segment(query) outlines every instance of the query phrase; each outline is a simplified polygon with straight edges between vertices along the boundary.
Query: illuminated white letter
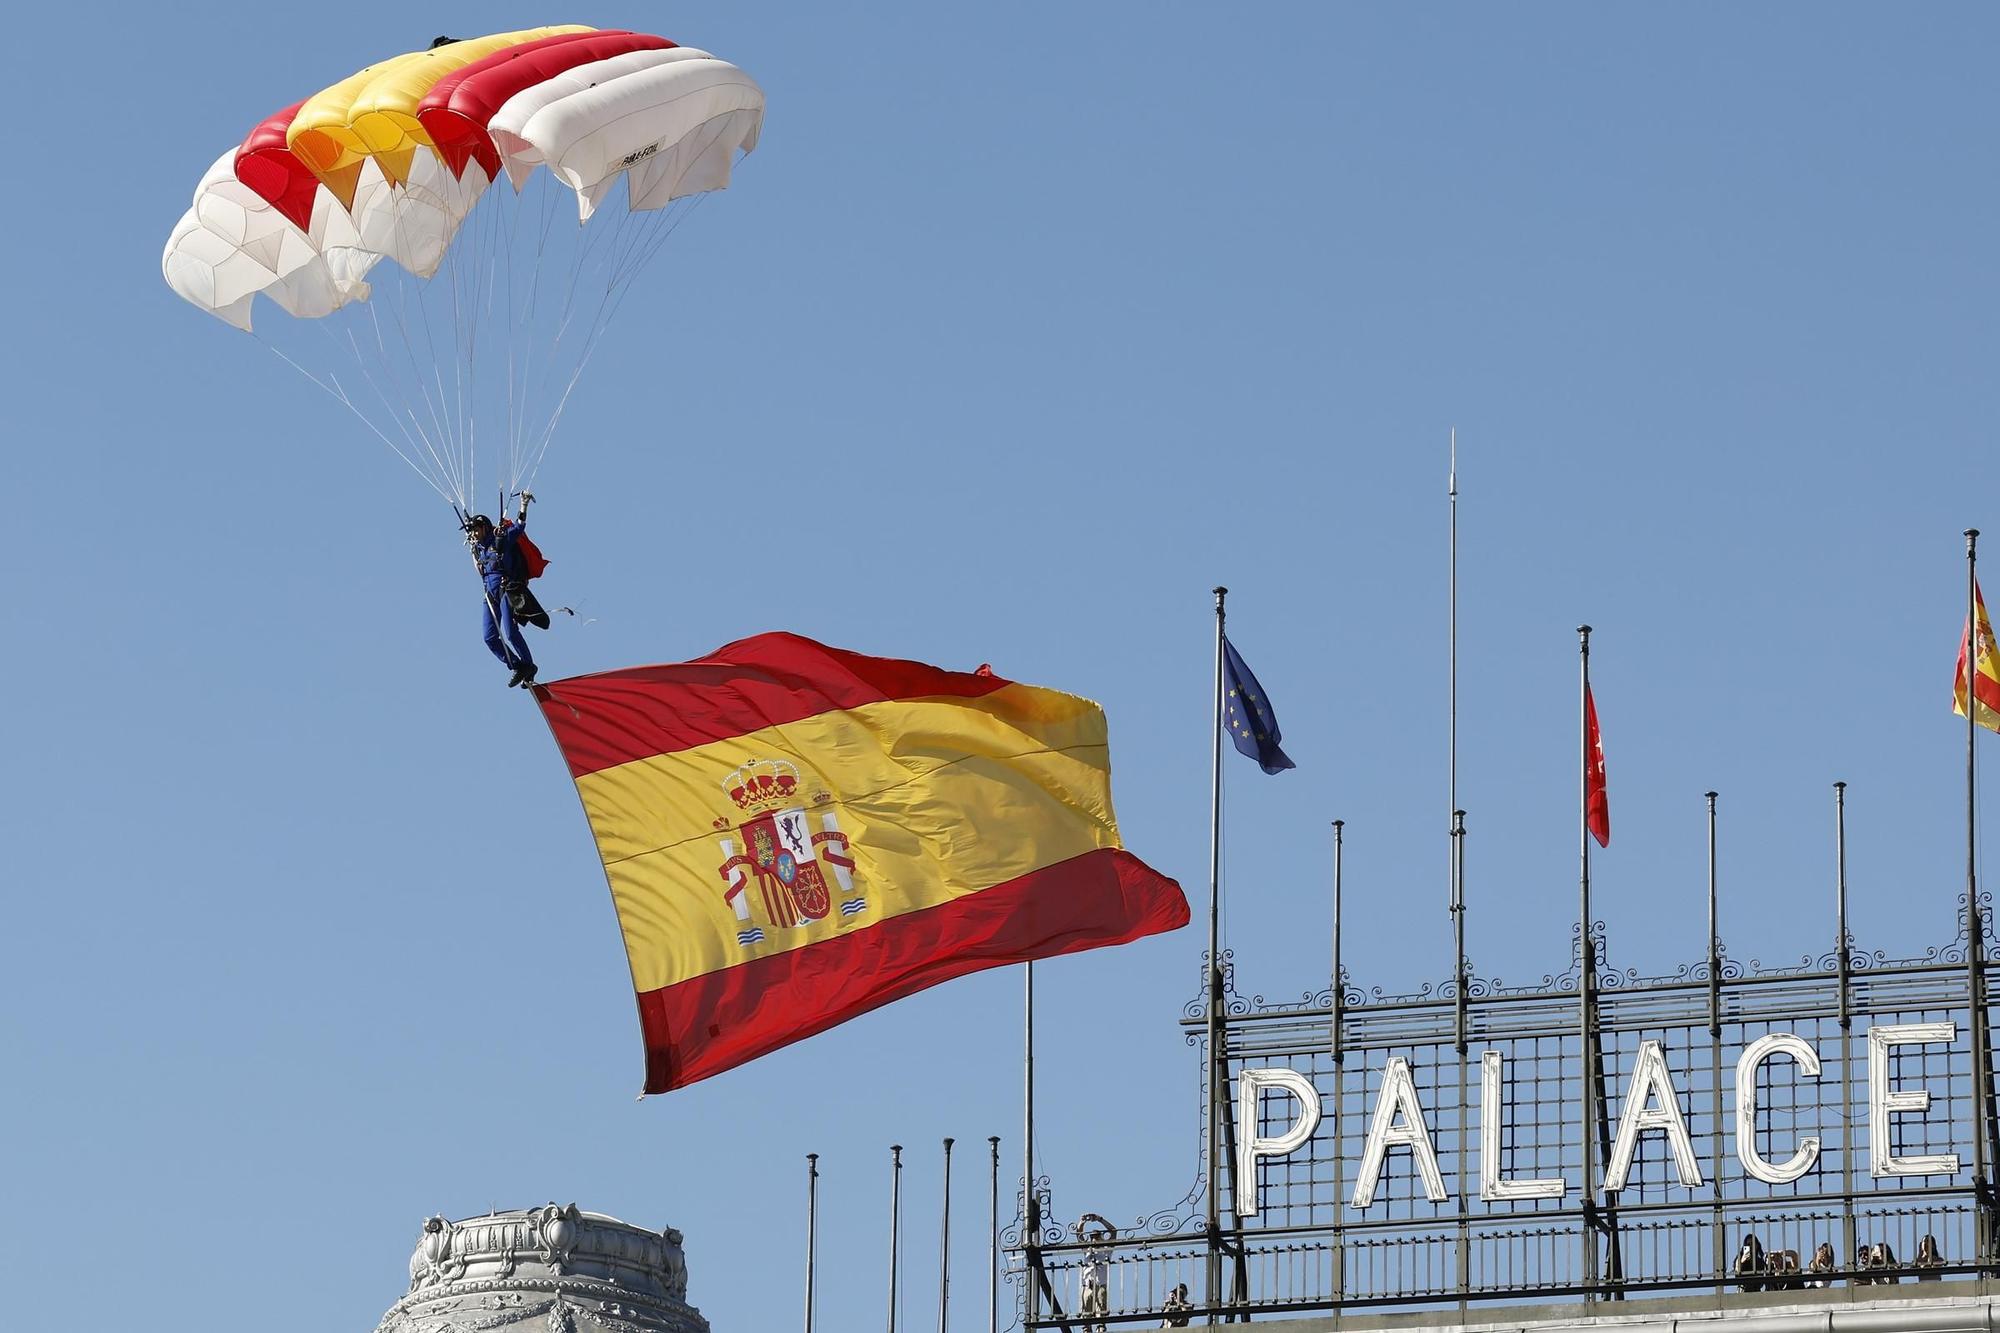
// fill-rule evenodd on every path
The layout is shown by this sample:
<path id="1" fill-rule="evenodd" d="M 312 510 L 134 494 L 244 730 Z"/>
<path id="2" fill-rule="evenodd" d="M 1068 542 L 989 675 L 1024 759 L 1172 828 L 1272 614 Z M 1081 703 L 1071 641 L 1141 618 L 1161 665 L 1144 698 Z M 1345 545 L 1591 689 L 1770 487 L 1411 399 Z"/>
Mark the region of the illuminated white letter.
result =
<path id="1" fill-rule="evenodd" d="M 1239 1094 L 1237 1200 L 1235 1211 L 1239 1216 L 1254 1215 L 1258 1210 L 1259 1181 L 1256 1167 L 1260 1158 L 1287 1156 L 1311 1138 L 1321 1118 L 1321 1104 L 1315 1088 L 1306 1077 L 1288 1068 L 1243 1069 L 1238 1076 Z M 1274 1137 L 1262 1137 L 1255 1131 L 1260 1123 L 1261 1095 L 1266 1087 L 1288 1092 L 1300 1103 L 1299 1115 L 1283 1133 Z"/>
<path id="2" fill-rule="evenodd" d="M 1510 1181 L 1501 1179 L 1502 1134 L 1504 1110 L 1502 1103 L 1504 1056 L 1500 1050 L 1487 1050 L 1482 1054 L 1480 1145 L 1480 1198 L 1486 1201 L 1506 1201 L 1536 1199 L 1561 1199 L 1566 1195 L 1567 1183 L 1563 1178 L 1544 1178 Z"/>
<path id="3" fill-rule="evenodd" d="M 1657 1129 L 1666 1131 L 1681 1185 L 1696 1187 L 1703 1181 L 1659 1041 L 1655 1040 L 1642 1041 L 1623 1104 L 1612 1160 L 1604 1182 L 1605 1191 L 1624 1189 L 1641 1132 Z M 1647 1104 L 1656 1099 L 1659 1104 L 1655 1109 Z"/>
<path id="4" fill-rule="evenodd" d="M 1780 1185 L 1794 1181 L 1810 1171 L 1821 1153 L 1821 1139 L 1817 1136 L 1804 1136 L 1794 1154 L 1783 1163 L 1772 1163 L 1761 1156 L 1756 1148 L 1757 1078 L 1759 1066 L 1776 1053 L 1792 1055 L 1801 1077 L 1817 1080 L 1821 1073 L 1821 1063 L 1814 1048 L 1792 1033 L 1770 1033 L 1747 1045 L 1740 1056 L 1736 1073 L 1736 1137 L 1738 1158 L 1751 1176 L 1767 1184 Z"/>
<path id="5" fill-rule="evenodd" d="M 1930 1108 L 1931 1094 L 1925 1090 L 1890 1091 L 1889 1051 L 1897 1045 L 1953 1042 L 1956 1038 L 1956 1022 L 1948 1020 L 1928 1023 L 1872 1026 L 1868 1031 L 1869 1081 L 1869 1142 L 1871 1174 L 1874 1178 L 1958 1173 L 1961 1160 L 1956 1153 L 1898 1157 L 1891 1154 L 1890 1116 L 1902 1113 L 1924 1113 Z"/>
<path id="6" fill-rule="evenodd" d="M 1392 1055 L 1386 1063 L 1378 1098 L 1350 1206 L 1362 1210 L 1371 1204 L 1385 1164 L 1387 1151 L 1394 1146 L 1409 1146 L 1429 1201 L 1444 1202 L 1448 1196 L 1406 1058 Z M 1403 1124 L 1395 1123 L 1400 1113 Z"/>

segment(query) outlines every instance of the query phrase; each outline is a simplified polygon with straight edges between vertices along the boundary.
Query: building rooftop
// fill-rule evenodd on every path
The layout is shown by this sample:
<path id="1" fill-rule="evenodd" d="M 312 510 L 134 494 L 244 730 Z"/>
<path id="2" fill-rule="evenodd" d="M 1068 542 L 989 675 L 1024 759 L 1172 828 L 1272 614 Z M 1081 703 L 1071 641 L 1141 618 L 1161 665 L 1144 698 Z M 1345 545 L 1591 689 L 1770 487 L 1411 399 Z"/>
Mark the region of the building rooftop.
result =
<path id="1" fill-rule="evenodd" d="M 516 1328 L 543 1333 L 708 1333 L 708 1324 L 687 1301 L 687 1268 L 678 1230 L 651 1231 L 608 1216 L 552 1203 L 539 1208 L 499 1212 L 453 1221 L 437 1215 L 424 1221 L 409 1263 L 409 1292 L 382 1317 L 376 1333 L 436 1333 L 447 1326 L 456 1333 L 491 1333 Z"/>

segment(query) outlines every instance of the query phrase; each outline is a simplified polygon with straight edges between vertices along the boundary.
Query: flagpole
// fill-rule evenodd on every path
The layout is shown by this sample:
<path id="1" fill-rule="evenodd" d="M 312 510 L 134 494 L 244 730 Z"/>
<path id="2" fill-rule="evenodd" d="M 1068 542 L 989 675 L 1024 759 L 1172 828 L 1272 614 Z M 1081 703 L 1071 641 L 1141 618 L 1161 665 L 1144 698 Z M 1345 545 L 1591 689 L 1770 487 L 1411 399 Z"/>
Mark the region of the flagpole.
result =
<path id="1" fill-rule="evenodd" d="M 1207 1059 L 1206 1156 L 1207 1304 L 1210 1308 L 1208 1322 L 1214 1323 L 1213 1310 L 1221 1300 L 1219 1171 L 1221 1079 L 1226 1068 L 1219 1051 L 1223 974 L 1219 948 L 1219 892 L 1222 774 L 1222 732 L 1226 586 L 1214 586 L 1215 636 L 1211 729 L 1212 755 L 1211 788 L 1211 847 L 1209 865 L 1207 1016 Z"/>
<path id="2" fill-rule="evenodd" d="M 940 1245 L 940 1280 L 938 1314 L 938 1333 L 947 1333 L 950 1274 L 951 1165 L 954 1139 L 947 1135 L 943 1140 L 943 1185 Z"/>
<path id="3" fill-rule="evenodd" d="M 1979 663 L 1978 602 L 1976 570 L 1978 529 L 1965 529 L 1968 578 L 1965 650 L 1966 780 L 1966 865 L 1965 916 L 1968 993 L 1976 1126 L 1973 1138 L 1973 1177 L 1984 1206 L 1977 1211 L 1976 1243 L 1979 1263 L 1985 1264 L 1993 1246 L 1993 1199 L 1987 1175 L 1986 1137 L 1991 1131 L 1989 1059 L 1983 967 L 1983 924 L 1976 875 L 1976 843 L 1977 821 L 1976 790 L 1977 680 Z"/>
<path id="4" fill-rule="evenodd" d="M 1035 1180 L 1034 1151 L 1034 963 L 1030 961 L 1024 965 L 1024 1162 L 1022 1220 L 1024 1307 L 1026 1318 L 1030 1325 L 1040 1314 L 1041 1261 L 1039 1251 L 1041 1223 Z"/>
<path id="5" fill-rule="evenodd" d="M 1840 982 L 1839 1022 L 1844 1031 L 1852 1024 L 1848 988 L 1851 961 L 1849 955 L 1850 941 L 1847 920 L 1847 890 L 1845 824 L 1845 781 L 1836 781 L 1833 785 L 1835 796 L 1836 910 L 1836 967 Z"/>
<path id="6" fill-rule="evenodd" d="M 1452 889 L 1450 912 L 1453 922 L 1455 961 L 1453 974 L 1455 987 L 1454 1042 L 1456 1051 L 1462 1056 L 1466 1053 L 1468 1021 L 1466 983 L 1464 876 L 1465 811 L 1454 809 L 1451 838 L 1453 848 Z"/>
<path id="7" fill-rule="evenodd" d="M 1448 490 L 1452 504 L 1452 657 L 1452 758 L 1450 772 L 1452 824 L 1452 958 L 1452 983 L 1458 987 L 1458 1008 L 1451 1028 L 1459 1055 L 1466 1053 L 1466 814 L 1458 808 L 1458 426 L 1452 426 L 1452 470 Z"/>
<path id="8" fill-rule="evenodd" d="M 1847 870 L 1845 828 L 1845 780 L 1834 782 L 1835 818 L 1837 971 L 1839 990 L 1838 1019 L 1841 1033 L 1840 1078 L 1844 1124 L 1855 1124 L 1855 1091 L 1851 1073 L 1853 1038 L 1852 1028 L 1850 940 L 1847 911 Z M 1855 1254 L 1858 1241 L 1855 1209 L 1853 1152 L 1842 1151 L 1842 1254 Z"/>
<path id="9" fill-rule="evenodd" d="M 1718 918 L 1717 807 L 1718 793 L 1712 790 L 1705 793 L 1707 816 L 1707 900 L 1709 995 L 1709 1031 L 1714 1038 L 1721 1035 L 1720 1007 L 1721 949 Z"/>
<path id="10" fill-rule="evenodd" d="M 988 1333 L 998 1333 L 997 1306 L 1000 1225 L 999 1220 L 999 1136 L 989 1136 L 991 1182 L 990 1187 L 989 1244 L 989 1320 Z"/>
<path id="11" fill-rule="evenodd" d="M 1341 931 L 1342 920 L 1344 821 L 1336 818 L 1332 823 L 1334 842 L 1330 1043 L 1335 1091 L 1332 1110 L 1332 1140 L 1336 1147 L 1333 1164 L 1334 1242 L 1334 1294 L 1337 1301 L 1344 1295 L 1344 1246 L 1342 1242 L 1344 1198 L 1344 1185 L 1339 1147 L 1342 1143 L 1342 1108 L 1344 1101 L 1344 978 Z"/>
<path id="12" fill-rule="evenodd" d="M 1713 1125 L 1723 1125 L 1723 1048 L 1721 1014 L 1722 947 L 1719 936 L 1718 908 L 1717 791 L 1705 792 L 1707 823 L 1707 911 L 1708 1029 L 1710 1036 L 1710 1112 Z M 1725 1271 L 1728 1257 L 1724 1223 L 1726 1203 L 1722 1170 L 1723 1136 L 1719 1130 L 1711 1138 L 1710 1174 L 1712 1195 L 1711 1236 L 1711 1264 L 1718 1277 Z M 1717 1291 L 1724 1291 L 1724 1284 L 1718 1283 Z"/>
<path id="13" fill-rule="evenodd" d="M 1590 865 L 1588 816 L 1590 751 L 1589 746 L 1589 637 L 1593 629 L 1587 624 L 1579 626 L 1580 654 L 1579 731 L 1581 740 L 1579 823 L 1580 849 L 1579 1002 L 1580 1040 L 1579 1068 L 1582 1109 L 1582 1204 L 1584 1215 L 1583 1275 L 1586 1301 L 1594 1300 L 1598 1262 L 1595 1211 L 1595 1101 L 1593 1088 L 1594 1039 L 1591 1006 L 1595 964 L 1591 928 Z"/>
<path id="14" fill-rule="evenodd" d="M 888 1307 L 888 1333 L 895 1333 L 898 1325 L 900 1271 L 901 1178 L 902 1166 L 900 1158 L 902 1147 L 899 1143 L 891 1146 L 892 1156 L 892 1210 Z"/>
<path id="15" fill-rule="evenodd" d="M 1449 810 L 1456 815 L 1458 811 L 1457 782 L 1457 764 L 1458 566 L 1456 462 L 1456 426 L 1451 429 L 1450 466 L 1448 478 L 1449 526 L 1449 683 L 1448 695 L 1449 729 Z M 1462 909 L 1461 858 L 1454 852 L 1452 903 L 1454 914 Z"/>
<path id="16" fill-rule="evenodd" d="M 816 1191 L 818 1175 L 817 1167 L 818 1153 L 808 1153 L 807 1157 L 808 1165 L 808 1220 L 804 1333 L 813 1333 L 816 1299 Z"/>

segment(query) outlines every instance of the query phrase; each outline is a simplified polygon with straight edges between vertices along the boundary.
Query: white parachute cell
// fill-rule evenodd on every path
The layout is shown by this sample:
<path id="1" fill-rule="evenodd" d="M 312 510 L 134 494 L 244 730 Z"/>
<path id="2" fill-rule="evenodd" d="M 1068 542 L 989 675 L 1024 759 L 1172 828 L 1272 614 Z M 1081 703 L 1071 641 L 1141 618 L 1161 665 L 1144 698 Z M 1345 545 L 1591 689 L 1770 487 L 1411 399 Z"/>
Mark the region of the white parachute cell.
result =
<path id="1" fill-rule="evenodd" d="M 246 331 L 250 329 L 252 298 L 263 294 L 295 317 L 318 318 L 369 293 L 365 275 L 379 256 L 360 249 L 357 229 L 323 191 L 315 205 L 312 232 L 302 231 L 233 176 L 234 149 L 222 155 L 203 177 L 195 193 L 193 204 L 171 234 L 163 258 L 163 271 L 170 286 L 188 300 Z"/>
<path id="2" fill-rule="evenodd" d="M 626 172 L 630 208 L 655 209 L 679 197 L 726 186 L 736 153 L 754 150 L 762 123 L 764 96 L 757 84 L 739 68 L 694 47 L 632 53 L 581 66 L 514 97 L 497 112 L 488 127 L 511 179 L 518 183 L 537 165 L 544 165 L 578 194 L 580 216 L 587 220 Z"/>

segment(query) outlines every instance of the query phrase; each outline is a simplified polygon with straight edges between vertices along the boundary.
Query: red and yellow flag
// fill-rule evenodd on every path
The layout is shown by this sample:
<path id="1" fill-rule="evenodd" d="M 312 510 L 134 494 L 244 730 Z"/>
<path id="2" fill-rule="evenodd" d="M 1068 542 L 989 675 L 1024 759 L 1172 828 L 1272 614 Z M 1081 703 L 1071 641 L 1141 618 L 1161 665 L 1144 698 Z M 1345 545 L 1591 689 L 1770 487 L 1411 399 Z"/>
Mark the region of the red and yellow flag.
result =
<path id="1" fill-rule="evenodd" d="M 1977 649 L 1974 682 L 1975 721 L 1981 726 L 2000 733 L 2000 653 L 1981 593 L 1974 583 L 1975 618 L 1961 637 L 1956 667 L 1954 689 L 1954 714 L 1964 716 L 1966 712 L 1967 661 L 1967 638 L 1976 636 Z"/>
<path id="2" fill-rule="evenodd" d="M 633 668 L 554 682 L 534 690 L 580 794 L 607 872 L 634 980 L 647 1056 L 645 1091 L 661 1092 L 697 1081 L 940 982 L 982 969 L 1123 942 L 1186 925 L 1190 912 L 1178 885 L 1123 851 L 1112 810 L 1106 717 L 1094 702 L 1001 678 L 855 654 L 781 632 L 740 641 L 690 663 Z"/>

